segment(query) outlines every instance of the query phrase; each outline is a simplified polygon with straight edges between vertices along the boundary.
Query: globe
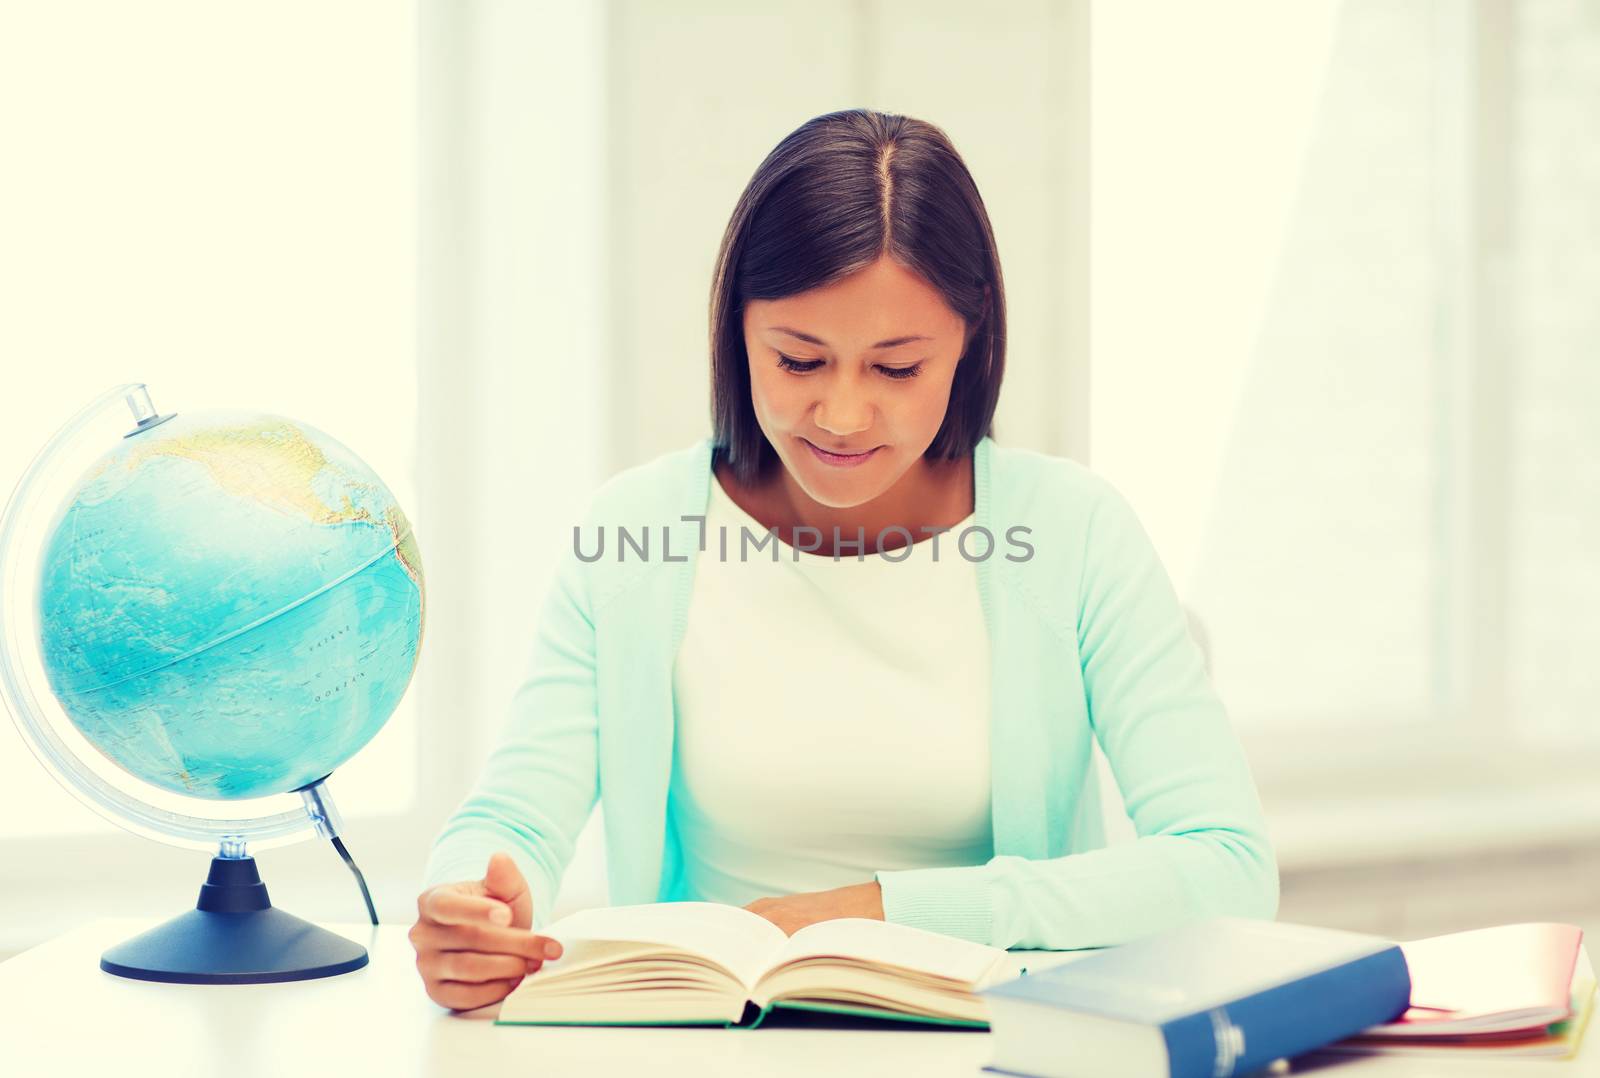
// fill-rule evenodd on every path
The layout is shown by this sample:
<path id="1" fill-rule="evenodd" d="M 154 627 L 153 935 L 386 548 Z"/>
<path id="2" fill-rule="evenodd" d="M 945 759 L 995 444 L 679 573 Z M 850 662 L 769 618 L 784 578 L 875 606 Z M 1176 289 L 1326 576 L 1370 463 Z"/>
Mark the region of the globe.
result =
<path id="1" fill-rule="evenodd" d="M 326 785 L 332 772 L 368 744 L 393 713 L 416 671 L 425 620 L 425 580 L 410 523 L 389 488 L 346 446 L 306 423 L 269 413 L 219 410 L 158 413 L 143 383 L 112 386 L 69 419 L 35 456 L 0 514 L 0 695 L 37 760 L 72 794 L 102 816 L 143 837 L 212 853 L 210 870 L 194 907 L 103 952 L 100 969 L 124 977 L 176 983 L 243 984 L 328 977 L 364 967 L 369 953 L 358 941 L 273 907 L 251 852 L 315 836 L 329 839 L 359 885 L 374 932 L 379 919 L 365 881 L 340 836 L 343 825 Z M 297 807 L 263 813 L 257 800 L 297 796 Z"/>
<path id="2" fill-rule="evenodd" d="M 38 589 L 41 654 L 50 687 L 85 740 L 130 774 L 175 793 L 214 799 L 250 798 L 294 790 L 333 771 L 371 740 L 393 712 L 413 676 L 423 632 L 425 582 L 409 522 L 384 483 L 344 446 L 312 426 L 275 415 L 214 411 L 181 413 L 110 448 L 77 483 L 48 530 Z"/>

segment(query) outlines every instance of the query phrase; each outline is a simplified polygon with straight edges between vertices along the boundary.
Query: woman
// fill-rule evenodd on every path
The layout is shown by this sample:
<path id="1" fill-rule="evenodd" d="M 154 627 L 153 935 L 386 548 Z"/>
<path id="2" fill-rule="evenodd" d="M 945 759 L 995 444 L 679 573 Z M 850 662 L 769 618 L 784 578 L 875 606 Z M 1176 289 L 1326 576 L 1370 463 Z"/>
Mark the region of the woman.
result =
<path id="1" fill-rule="evenodd" d="M 991 431 L 1005 360 L 1005 298 L 992 230 L 972 178 L 941 130 L 905 117 L 855 110 L 816 117 L 781 142 L 751 178 L 723 238 L 712 296 L 713 435 L 611 478 L 596 494 L 544 604 L 529 672 L 482 777 L 434 841 L 412 938 L 430 997 L 456 1010 L 498 1001 L 560 945 L 539 935 L 582 827 L 602 791 L 612 903 L 697 899 L 741 904 L 788 931 L 837 916 L 881 918 L 999 946 L 1061 949 L 1113 945 L 1203 914 L 1275 917 L 1279 877 L 1254 784 L 1167 575 L 1129 504 L 1105 481 L 1071 460 L 995 444 Z M 1140 838 L 1106 848 L 1090 739 L 1102 744 Z"/>

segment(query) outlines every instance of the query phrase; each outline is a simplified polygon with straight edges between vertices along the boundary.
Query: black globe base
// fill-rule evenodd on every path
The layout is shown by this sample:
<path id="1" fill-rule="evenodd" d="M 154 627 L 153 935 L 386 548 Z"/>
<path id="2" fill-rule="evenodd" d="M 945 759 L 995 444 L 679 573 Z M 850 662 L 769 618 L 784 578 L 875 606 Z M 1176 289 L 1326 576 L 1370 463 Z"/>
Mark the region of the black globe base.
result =
<path id="1" fill-rule="evenodd" d="M 167 983 L 236 984 L 284 982 L 334 976 L 367 966 L 369 957 L 365 946 L 271 906 L 253 858 L 214 858 L 195 909 L 183 913 L 102 953 L 100 969 L 122 977 Z"/>

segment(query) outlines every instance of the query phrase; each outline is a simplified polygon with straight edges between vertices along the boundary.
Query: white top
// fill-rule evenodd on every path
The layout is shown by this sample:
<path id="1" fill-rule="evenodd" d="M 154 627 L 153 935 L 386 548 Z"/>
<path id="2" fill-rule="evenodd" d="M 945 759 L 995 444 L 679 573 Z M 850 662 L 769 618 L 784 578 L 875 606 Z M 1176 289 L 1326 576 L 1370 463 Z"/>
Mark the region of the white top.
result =
<path id="1" fill-rule="evenodd" d="M 876 870 L 983 864 L 992 857 L 988 640 L 977 588 L 976 564 L 961 556 L 954 540 L 975 514 L 940 535 L 923 534 L 910 548 L 860 556 L 805 553 L 777 540 L 731 499 L 713 473 L 703 550 L 698 554 L 684 639 L 675 660 L 673 680 L 676 727 L 670 808 L 681 838 L 690 897 L 743 905 L 755 899 L 870 882 Z"/>

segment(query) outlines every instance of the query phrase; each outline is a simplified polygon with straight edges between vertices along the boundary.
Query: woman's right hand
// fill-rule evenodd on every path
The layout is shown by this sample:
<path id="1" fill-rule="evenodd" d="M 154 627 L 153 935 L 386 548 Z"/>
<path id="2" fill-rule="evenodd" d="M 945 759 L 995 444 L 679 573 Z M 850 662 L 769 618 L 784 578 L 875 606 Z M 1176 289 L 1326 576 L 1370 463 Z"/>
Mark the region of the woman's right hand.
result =
<path id="1" fill-rule="evenodd" d="M 491 856 L 483 879 L 440 884 L 423 892 L 418 899 L 418 919 L 409 934 L 428 996 L 436 1002 L 455 1011 L 477 1008 L 503 999 L 529 974 L 540 968 L 544 959 L 560 957 L 560 942 L 532 932 L 532 897 L 526 882 L 509 855 L 499 850 Z"/>

